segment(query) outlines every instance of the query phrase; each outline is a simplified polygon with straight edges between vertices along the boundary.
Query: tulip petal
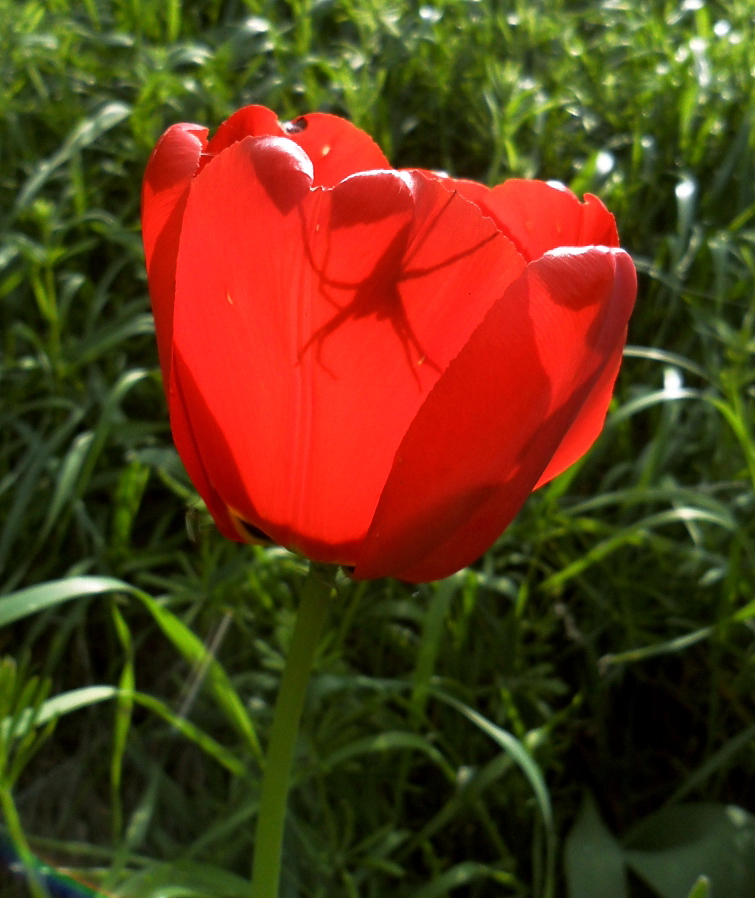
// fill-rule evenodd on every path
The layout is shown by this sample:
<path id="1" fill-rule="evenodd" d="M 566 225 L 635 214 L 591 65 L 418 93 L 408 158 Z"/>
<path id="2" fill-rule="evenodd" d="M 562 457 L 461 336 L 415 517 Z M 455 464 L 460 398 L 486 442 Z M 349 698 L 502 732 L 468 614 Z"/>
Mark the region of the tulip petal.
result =
<path id="1" fill-rule="evenodd" d="M 392 171 L 374 171 L 354 175 L 330 190 L 312 187 L 311 159 L 289 139 L 244 139 L 214 158 L 194 180 L 185 217 L 178 262 L 175 326 L 175 377 L 185 396 L 202 463 L 223 502 L 253 526 L 318 561 L 352 563 L 369 526 L 398 445 L 425 398 L 492 306 L 525 267 L 520 255 L 476 207 L 425 177 Z"/>
<path id="2" fill-rule="evenodd" d="M 178 124 L 168 129 L 158 142 L 147 165 L 142 190 L 142 230 L 150 293 L 163 380 L 169 403 L 173 438 L 190 478 L 225 536 L 232 539 L 239 538 L 222 502 L 210 483 L 194 443 L 182 397 L 172 382 L 172 342 L 176 263 L 184 212 L 191 182 L 200 166 L 200 157 L 205 148 L 206 128 L 191 124 Z"/>
<path id="3" fill-rule="evenodd" d="M 283 126 L 286 135 L 304 149 L 312 161 L 315 171 L 313 186 L 333 187 L 350 175 L 366 171 L 391 169 L 390 164 L 378 146 L 368 134 L 340 117 L 324 113 L 312 113 L 300 117 Z"/>
<path id="4" fill-rule="evenodd" d="M 190 421 L 189 408 L 180 381 L 173 373 L 169 395 L 170 423 L 174 443 L 191 481 L 207 507 L 221 533 L 230 540 L 241 542 L 247 541 L 232 520 L 227 506 L 214 487 L 205 468 Z M 173 371 L 180 364 L 177 355 L 173 356 Z"/>
<path id="5" fill-rule="evenodd" d="M 354 574 L 361 580 L 390 575 L 416 583 L 444 577 L 473 561 L 495 541 L 521 507 L 603 376 L 604 367 L 612 365 L 624 337 L 636 290 L 636 278 L 632 261 L 624 251 L 599 247 L 556 251 L 533 263 L 495 305 L 433 389 L 411 425 L 397 453 Z"/>
<path id="6" fill-rule="evenodd" d="M 529 260 L 537 259 L 539 254 L 560 245 L 577 246 L 589 245 L 618 247 L 619 241 L 614 218 L 597 197 L 587 194 L 582 205 L 570 191 L 539 181 L 511 180 L 492 190 L 474 181 L 448 179 L 464 196 L 477 204 L 485 214 L 489 214 Z M 612 362 L 606 365 L 601 378 L 537 485 L 541 486 L 559 474 L 580 458 L 593 442 L 602 429 L 622 357 L 623 347 L 619 347 Z"/>
<path id="7" fill-rule="evenodd" d="M 450 178 L 444 180 L 488 215 L 528 261 L 534 261 L 548 251 L 563 246 L 601 246 L 619 247 L 619 241 L 614 218 L 597 197 L 587 194 L 582 204 L 570 190 L 541 181 L 512 179 L 492 189 L 471 181 Z"/>
<path id="8" fill-rule="evenodd" d="M 220 126 L 208 145 L 207 154 L 216 155 L 246 137 L 288 137 L 304 150 L 312 161 L 314 172 L 313 186 L 333 187 L 350 175 L 363 171 L 391 169 L 389 162 L 371 137 L 348 121 L 334 115 L 323 113 L 311 113 L 286 123 L 279 122 L 275 113 L 263 106 L 252 105 L 240 109 Z"/>
<path id="9" fill-rule="evenodd" d="M 536 490 L 560 474 L 582 457 L 595 441 L 603 428 L 623 356 L 624 338 L 616 348 L 613 358 L 608 360 L 593 388 L 586 399 L 576 419 L 567 432 L 551 460 L 535 486 Z"/>
<path id="10" fill-rule="evenodd" d="M 240 109 L 222 123 L 208 143 L 207 149 L 208 159 L 215 156 L 235 143 L 247 137 L 280 137 L 285 136 L 277 116 L 272 110 L 260 105 L 248 105 Z"/>
<path id="11" fill-rule="evenodd" d="M 168 129 L 159 140 L 147 163 L 142 190 L 142 231 L 150 295 L 154 315 L 158 351 L 164 381 L 167 390 L 170 370 L 176 261 L 183 216 L 190 184 L 198 169 L 208 129 L 192 124 L 178 124 Z"/>

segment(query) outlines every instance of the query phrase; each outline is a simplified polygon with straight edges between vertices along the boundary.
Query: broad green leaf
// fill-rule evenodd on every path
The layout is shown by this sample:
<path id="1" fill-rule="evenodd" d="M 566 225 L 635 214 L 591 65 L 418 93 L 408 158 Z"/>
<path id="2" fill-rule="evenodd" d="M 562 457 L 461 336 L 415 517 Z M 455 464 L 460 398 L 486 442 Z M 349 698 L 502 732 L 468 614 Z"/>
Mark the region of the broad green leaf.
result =
<path id="1" fill-rule="evenodd" d="M 711 891 L 715 898 L 740 898 L 755 894 L 755 817 L 737 806 L 711 803 L 690 803 L 667 806 L 645 820 L 632 830 L 624 840 L 625 857 L 630 868 L 656 891 L 660 898 L 687 898 L 700 876 L 707 876 L 711 884 Z"/>
<path id="2" fill-rule="evenodd" d="M 628 895 L 626 870 L 621 846 L 603 822 L 593 797 L 587 793 L 577 819 L 565 842 L 565 869 L 569 898 L 624 898 Z"/>

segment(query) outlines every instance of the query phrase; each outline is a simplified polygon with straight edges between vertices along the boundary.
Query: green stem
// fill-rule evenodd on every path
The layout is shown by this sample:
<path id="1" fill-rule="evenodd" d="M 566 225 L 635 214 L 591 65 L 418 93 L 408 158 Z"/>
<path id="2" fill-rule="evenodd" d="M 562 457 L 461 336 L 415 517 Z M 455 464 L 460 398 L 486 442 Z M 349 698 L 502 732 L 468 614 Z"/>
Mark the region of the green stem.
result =
<path id="1" fill-rule="evenodd" d="M 335 567 L 311 564 L 297 616 L 295 627 L 276 704 L 265 765 L 255 842 L 252 875 L 251 898 L 278 898 L 281 863 L 281 855 L 287 799 L 297 734 L 308 683 L 320 635 L 327 615 L 328 603 L 334 580 Z"/>
<path id="2" fill-rule="evenodd" d="M 4 785 L 0 789 L 0 804 L 10 839 L 26 874 L 28 886 L 33 898 L 49 898 L 47 890 L 39 878 L 35 866 L 35 859 L 27 841 L 10 789 Z"/>

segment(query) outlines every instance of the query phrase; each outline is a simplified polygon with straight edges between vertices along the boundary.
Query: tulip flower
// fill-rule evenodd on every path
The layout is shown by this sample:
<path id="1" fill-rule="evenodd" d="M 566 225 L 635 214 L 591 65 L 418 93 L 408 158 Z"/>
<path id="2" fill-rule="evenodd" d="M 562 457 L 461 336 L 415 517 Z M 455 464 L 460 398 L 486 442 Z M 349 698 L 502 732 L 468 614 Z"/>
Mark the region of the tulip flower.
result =
<path id="1" fill-rule="evenodd" d="M 583 204 L 569 190 L 536 180 L 510 180 L 494 188 L 421 170 L 394 170 L 369 136 L 339 117 L 315 112 L 282 125 L 271 110 L 251 105 L 232 115 L 209 140 L 206 127 L 176 124 L 161 137 L 149 161 L 143 186 L 143 236 L 160 359 L 174 439 L 187 471 L 222 533 L 238 541 L 270 540 L 322 563 L 349 565 L 358 579 L 391 576 L 415 583 L 441 578 L 476 560 L 506 528 L 531 492 L 584 455 L 602 428 L 619 367 L 636 290 L 635 266 L 619 245 L 614 218 L 597 198 L 587 195 Z"/>

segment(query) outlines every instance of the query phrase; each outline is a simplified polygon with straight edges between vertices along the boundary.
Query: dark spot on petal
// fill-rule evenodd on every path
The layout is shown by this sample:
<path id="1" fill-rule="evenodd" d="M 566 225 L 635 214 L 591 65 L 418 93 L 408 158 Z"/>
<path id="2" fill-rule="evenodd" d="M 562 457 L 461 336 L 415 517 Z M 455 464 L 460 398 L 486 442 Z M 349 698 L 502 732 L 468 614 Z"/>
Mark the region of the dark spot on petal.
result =
<path id="1" fill-rule="evenodd" d="M 275 544 L 268 534 L 256 526 L 250 523 L 243 518 L 233 509 L 229 506 L 226 506 L 227 511 L 239 535 L 243 540 L 252 544 L 271 546 Z"/>
<path id="2" fill-rule="evenodd" d="M 305 116 L 301 116 L 289 122 L 283 124 L 283 130 L 288 134 L 295 134 L 307 129 L 308 123 Z"/>
<path id="3" fill-rule="evenodd" d="M 251 524 L 239 517 L 235 518 L 242 528 L 251 538 L 260 543 L 268 545 L 273 545 L 273 542 L 267 534 L 259 528 Z"/>

